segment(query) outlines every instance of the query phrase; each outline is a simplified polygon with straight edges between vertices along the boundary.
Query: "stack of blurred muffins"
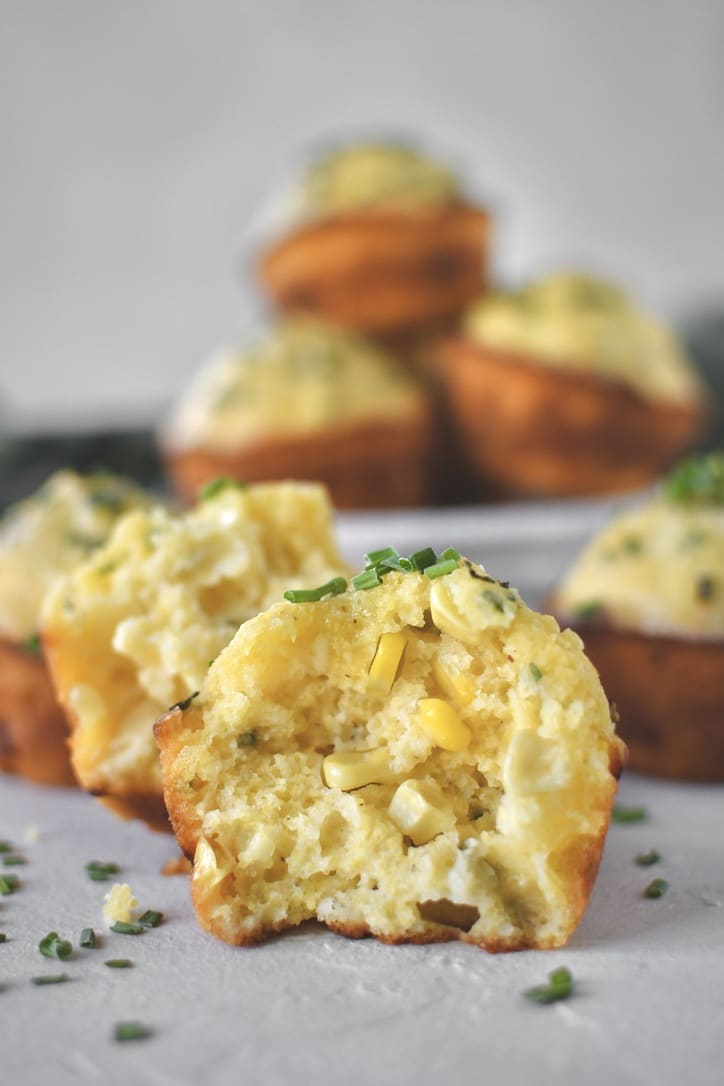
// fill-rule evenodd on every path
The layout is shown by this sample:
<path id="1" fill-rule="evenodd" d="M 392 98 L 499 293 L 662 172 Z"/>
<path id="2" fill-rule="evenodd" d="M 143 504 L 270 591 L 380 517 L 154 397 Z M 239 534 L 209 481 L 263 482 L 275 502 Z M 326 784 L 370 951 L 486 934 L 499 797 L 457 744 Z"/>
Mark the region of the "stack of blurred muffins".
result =
<path id="1" fill-rule="evenodd" d="M 619 287 L 582 273 L 559 272 L 513 290 L 490 287 L 491 219 L 448 168 L 418 149 L 379 142 L 342 146 L 313 161 L 297 181 L 283 221 L 254 255 L 256 276 L 271 308 L 268 328 L 255 341 L 216 354 L 200 370 L 161 427 L 160 444 L 169 475 L 182 497 L 191 502 L 203 485 L 220 474 L 247 481 L 296 477 L 324 481 L 339 507 L 384 507 L 517 497 L 592 495 L 626 491 L 654 479 L 705 433 L 709 419 L 706 390 L 673 332 L 639 307 Z"/>

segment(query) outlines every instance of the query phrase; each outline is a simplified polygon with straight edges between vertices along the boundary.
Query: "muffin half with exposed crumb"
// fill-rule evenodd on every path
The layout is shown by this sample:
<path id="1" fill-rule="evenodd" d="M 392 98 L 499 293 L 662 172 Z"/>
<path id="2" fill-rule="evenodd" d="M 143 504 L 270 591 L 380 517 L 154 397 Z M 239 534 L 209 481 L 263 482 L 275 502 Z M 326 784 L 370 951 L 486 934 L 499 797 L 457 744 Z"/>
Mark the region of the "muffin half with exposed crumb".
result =
<path id="1" fill-rule="evenodd" d="M 72 763 L 81 784 L 122 817 L 141 817 L 156 827 L 168 829 L 152 725 L 172 703 L 186 700 L 198 689 L 211 662 L 243 622 L 276 599 L 291 585 L 302 587 L 346 571 L 332 536 L 332 511 L 324 488 L 313 484 L 278 483 L 245 488 L 219 480 L 198 507 L 179 517 L 159 508 L 132 513 L 123 519 L 106 545 L 54 589 L 47 600 L 42 621 L 43 639 L 56 690 L 70 721 Z"/>
<path id="2" fill-rule="evenodd" d="M 701 436 L 708 420 L 705 390 L 673 332 L 642 310 L 617 287 L 589 276 L 561 274 L 546 277 L 520 290 L 487 296 L 467 310 L 460 335 L 444 343 L 439 350 L 439 376 L 469 459 L 483 485 L 498 493 L 525 495 L 580 495 L 617 492 L 635 488 L 653 479 Z"/>
<path id="3" fill-rule="evenodd" d="M 338 507 L 383 507 L 425 504 L 430 495 L 433 423 L 426 389 L 386 351 L 356 335 L 320 321 L 299 317 L 277 324 L 246 350 L 223 352 L 211 360 L 198 374 L 161 430 L 160 441 L 167 470 L 178 491 L 190 502 L 204 484 L 220 474 L 241 480 L 258 481 L 288 478 L 319 480 L 325 484 Z"/>
<path id="4" fill-rule="evenodd" d="M 65 785 L 75 784 L 67 748 L 67 728 L 65 715 L 57 703 L 47 670 L 38 633 L 43 600 L 56 581 L 79 565 L 104 544 L 120 516 L 131 509 L 149 506 L 150 498 L 128 480 L 103 472 L 82 476 L 68 469 L 53 474 L 36 493 L 9 508 L 0 521 L 0 771 L 17 773 L 39 783 Z"/>
<path id="5" fill-rule="evenodd" d="M 622 735 L 630 747 L 632 768 L 662 776 L 698 780 L 724 780 L 724 452 L 682 462 L 670 475 L 657 494 L 640 507 L 617 516 L 587 547 L 556 591 L 551 603 L 556 614 L 582 636 L 586 651 L 598 669 L 607 692 L 620 709 Z"/>
<path id="6" fill-rule="evenodd" d="M 388 547 L 369 556 L 368 567 L 347 590 L 343 580 L 322 586 L 316 593 L 287 593 L 287 598 L 243 626 L 211 667 L 197 699 L 162 718 L 156 726 L 167 805 L 181 846 L 194 861 L 191 896 L 203 927 L 231 944 L 249 944 L 312 917 L 348 936 L 373 934 L 385 942 L 462 940 L 493 950 L 561 946 L 583 914 L 594 882 L 625 748 L 615 735 L 607 699 L 576 635 L 560 631 L 554 619 L 530 611 L 516 591 L 450 550 L 438 557 L 428 550 L 404 559 Z"/>
<path id="7" fill-rule="evenodd" d="M 302 178 L 297 189 L 287 230 L 263 252 L 257 268 L 260 280 L 280 310 L 315 314 L 369 334 L 391 336 L 434 326 L 454 318 L 485 287 L 489 225 L 488 215 L 464 198 L 457 178 L 445 167 L 422 152 L 406 146 L 381 142 L 346 145 L 319 158 Z"/>

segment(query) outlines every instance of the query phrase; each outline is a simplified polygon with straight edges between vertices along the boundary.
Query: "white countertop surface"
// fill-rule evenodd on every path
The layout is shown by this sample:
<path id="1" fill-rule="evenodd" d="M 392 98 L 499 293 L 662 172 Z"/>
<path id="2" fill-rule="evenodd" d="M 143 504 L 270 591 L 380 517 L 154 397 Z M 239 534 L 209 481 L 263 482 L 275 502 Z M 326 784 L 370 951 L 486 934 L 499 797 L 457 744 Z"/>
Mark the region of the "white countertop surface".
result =
<path id="1" fill-rule="evenodd" d="M 641 823 L 612 825 L 593 899 L 580 927 L 564 950 L 491 955 L 463 944 L 387 947 L 371 939 L 351 941 L 311 924 L 253 949 L 230 948 L 202 932 L 195 923 L 185 876 L 163 877 L 160 867 L 176 853 L 173 840 L 135 823 L 122 823 L 81 792 L 38 788 L 13 777 L 0 778 L 0 836 L 27 858 L 26 866 L 5 868 L 22 879 L 17 893 L 0 898 L 0 929 L 8 938 L 0 947 L 0 1082 L 28 1084 L 102 1083 L 167 1084 L 331 1084 L 523 1083 L 720 1086 L 724 1071 L 724 787 L 665 783 L 625 774 L 619 802 L 644 806 L 649 816 Z M 567 510 L 448 511 L 380 518 L 365 514 L 342 518 L 344 551 L 355 559 L 368 545 L 428 543 L 458 545 L 527 591 L 531 603 L 544 594 L 568 552 L 601 520 L 602 509 L 585 503 Z M 92 859 L 117 862 L 143 908 L 162 910 L 164 925 L 136 937 L 105 932 L 101 902 L 110 884 L 89 881 L 83 866 Z M 545 1007 L 530 1002 L 520 994 L 562 964 L 572 969 L 576 987 L 570 1000 Z M 72 940 L 76 949 L 67 963 L 41 957 L 38 942 L 51 929 Z M 153 1032 L 147 1040 L 121 1044 L 113 1040 L 114 1024 L 132 1019 Z M 643 888 L 657 875 L 669 881 L 670 889 L 659 901 L 642 898 Z M 73 979 L 65 984 L 35 988 L 31 976 L 65 971 Z M 81 928 L 104 932 L 99 949 L 78 949 Z M 653 846 L 663 855 L 660 865 L 641 869 L 633 858 Z M 133 969 L 108 970 L 105 959 L 132 958 Z"/>

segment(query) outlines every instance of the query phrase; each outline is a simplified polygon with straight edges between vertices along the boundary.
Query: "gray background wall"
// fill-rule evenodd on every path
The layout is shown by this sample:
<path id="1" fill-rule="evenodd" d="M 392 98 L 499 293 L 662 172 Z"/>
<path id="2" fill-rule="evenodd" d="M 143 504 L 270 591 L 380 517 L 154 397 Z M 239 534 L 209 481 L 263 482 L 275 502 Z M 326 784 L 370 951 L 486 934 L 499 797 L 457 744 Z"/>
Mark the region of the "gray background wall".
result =
<path id="1" fill-rule="evenodd" d="M 371 3 L 203 0 L 27 0 L 0 1 L 0 419 L 13 428 L 151 421 L 210 349 L 244 331 L 260 306 L 243 274 L 248 223 L 286 167 L 307 145 L 350 131 L 416 132 L 465 169 L 472 185 L 497 210 L 496 269 L 513 278 L 577 259 L 628 283 L 650 303 L 677 318 L 724 297 L 724 6 L 720 0 L 517 0 Z"/>

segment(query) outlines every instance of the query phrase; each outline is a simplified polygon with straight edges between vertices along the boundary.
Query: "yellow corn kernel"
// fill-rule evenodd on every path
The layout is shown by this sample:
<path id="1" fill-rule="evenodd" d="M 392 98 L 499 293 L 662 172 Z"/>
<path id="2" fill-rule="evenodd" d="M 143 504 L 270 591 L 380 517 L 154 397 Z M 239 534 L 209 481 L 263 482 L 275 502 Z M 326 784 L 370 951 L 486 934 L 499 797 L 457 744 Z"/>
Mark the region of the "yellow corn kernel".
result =
<path id="1" fill-rule="evenodd" d="M 383 783 L 394 779 L 395 775 L 391 770 L 388 753 L 383 747 L 366 751 L 345 751 L 335 752 L 325 757 L 322 766 L 324 780 L 328 787 L 334 787 L 346 792 L 374 783 Z"/>
<path id="2" fill-rule="evenodd" d="M 458 751 L 464 749 L 470 742 L 472 738 L 471 730 L 460 718 L 458 714 L 450 704 L 438 698 L 428 698 L 419 700 L 419 719 L 423 728 L 434 740 L 437 745 L 443 749 L 450 751 Z"/>
<path id="3" fill-rule="evenodd" d="M 417 780 L 405 780 L 396 790 L 389 805 L 389 816 L 403 834 L 409 837 L 415 846 L 425 844 L 439 834 L 453 827 L 455 823 L 453 814 L 442 810 L 434 803 L 438 797 L 429 782 Z"/>
<path id="4" fill-rule="evenodd" d="M 379 640 L 377 648 L 369 669 L 367 686 L 369 691 L 383 695 L 389 693 L 393 684 L 406 646 L 407 638 L 403 631 L 383 633 Z"/>
<path id="5" fill-rule="evenodd" d="M 475 694 L 475 684 L 469 675 L 458 671 L 453 671 L 446 667 L 436 658 L 432 664 L 432 673 L 436 682 L 447 697 L 463 706 L 470 704 Z"/>
<path id="6" fill-rule="evenodd" d="M 433 623 L 440 631 L 466 643 L 476 641 L 479 636 L 479 630 L 471 625 L 470 617 L 466 613 L 462 613 L 456 601 L 452 597 L 449 586 L 445 582 L 447 578 L 439 578 L 433 582 L 430 595 L 430 608 Z"/>

